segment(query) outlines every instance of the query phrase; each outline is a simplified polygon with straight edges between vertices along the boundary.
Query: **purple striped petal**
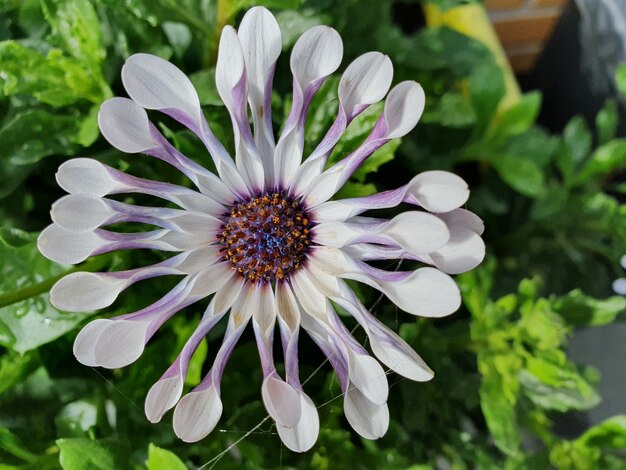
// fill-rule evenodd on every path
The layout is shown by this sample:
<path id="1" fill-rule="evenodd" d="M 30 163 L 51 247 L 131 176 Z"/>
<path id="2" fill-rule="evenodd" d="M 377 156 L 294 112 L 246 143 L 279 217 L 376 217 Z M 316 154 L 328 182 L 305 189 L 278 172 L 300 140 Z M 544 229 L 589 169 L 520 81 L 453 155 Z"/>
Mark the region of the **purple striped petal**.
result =
<path id="1" fill-rule="evenodd" d="M 120 293 L 136 282 L 164 275 L 179 275 L 194 274 L 219 261 L 218 248 L 209 246 L 195 250 L 185 252 L 154 265 L 125 271 L 96 273 L 88 272 L 77 272 L 69 274 L 58 281 L 52 288 L 50 292 L 50 302 L 56 307 L 62 310 L 76 312 L 97 310 L 110 306 L 117 298 Z"/>
<path id="2" fill-rule="evenodd" d="M 148 54 L 135 54 L 127 59 L 122 69 L 122 80 L 127 91 L 132 99 L 143 108 L 158 110 L 177 120 L 199 136 L 207 148 L 222 179 L 236 194 L 243 195 L 247 194 L 247 189 L 233 163 L 232 159 L 221 143 L 214 136 L 202 112 L 197 93 L 190 81 L 182 71 L 169 62 L 156 56 Z"/>
<path id="3" fill-rule="evenodd" d="M 335 194 L 372 153 L 392 139 L 402 137 L 416 125 L 424 109 L 424 92 L 416 82 L 402 82 L 391 91 L 385 103 L 384 111 L 368 137 L 355 151 L 329 169 L 312 179 L 309 185 L 304 192 L 305 199 L 310 206 L 315 206 L 326 201 Z"/>
<path id="4" fill-rule="evenodd" d="M 256 146 L 262 159 L 264 168 L 269 171 L 273 165 L 273 159 L 275 144 L 272 126 L 271 109 L 272 84 L 276 62 L 282 48 L 282 41 L 280 29 L 274 17 L 265 7 L 254 7 L 245 14 L 241 22 L 238 33 L 242 48 L 246 69 L 246 74 L 249 87 L 248 92 L 248 99 L 252 113 L 252 117 L 255 131 L 254 136 Z"/>
<path id="5" fill-rule="evenodd" d="M 460 291 L 452 279 L 447 275 L 433 268 L 421 268 L 414 271 L 399 272 L 389 272 L 372 267 L 351 257 L 346 253 L 338 249 L 326 247 L 315 247 L 311 257 L 310 262 L 329 275 L 355 280 L 371 286 L 383 293 L 400 308 L 414 315 L 433 317 L 439 317 L 451 314 L 459 308 L 461 301 Z"/>
<path id="6" fill-rule="evenodd" d="M 352 120 L 370 105 L 379 101 L 383 98 L 389 89 L 393 74 L 393 67 L 388 57 L 378 52 L 369 52 L 355 59 L 347 68 L 340 81 L 338 93 L 339 105 L 337 118 L 321 142 L 299 169 L 292 187 L 295 194 L 301 194 L 306 193 L 313 180 L 321 174 L 329 156 Z"/>
<path id="7" fill-rule="evenodd" d="M 152 195 L 171 202 L 189 211 L 212 213 L 215 208 L 215 202 L 206 196 L 193 190 L 172 184 L 153 181 L 132 176 L 112 168 L 93 159 L 83 158 L 77 158 L 66 161 L 60 166 L 56 176 L 58 184 L 70 194 L 86 194 L 101 197 L 111 194 L 138 193 Z"/>
<path id="8" fill-rule="evenodd" d="M 440 171 L 431 171 L 422 173 L 413 178 L 409 183 L 397 189 L 374 194 L 369 196 L 325 202 L 314 209 L 315 220 L 345 220 L 360 214 L 368 210 L 383 209 L 394 207 L 402 203 L 419 205 L 432 212 L 449 212 L 465 204 L 469 196 L 469 190 L 466 183 L 459 177 L 451 173 Z"/>
<path id="9" fill-rule="evenodd" d="M 221 286 L 219 282 L 225 282 L 229 280 L 222 271 L 212 268 L 195 275 L 189 276 L 183 280 L 164 297 L 151 305 L 136 312 L 108 319 L 99 319 L 87 325 L 78 335 L 74 344 L 74 353 L 79 362 L 92 366 L 101 366 L 107 368 L 117 368 L 126 366 L 138 359 L 149 340 L 165 321 L 182 309 L 209 295 Z"/>
<path id="10" fill-rule="evenodd" d="M 223 30 L 220 40 L 216 70 L 216 84 L 219 93 L 230 114 L 233 126 L 236 154 L 236 164 L 249 190 L 254 193 L 264 190 L 264 168 L 250 129 L 247 113 L 247 85 L 245 65 L 242 47 L 236 32 L 231 26 L 226 26 Z"/>
<path id="11" fill-rule="evenodd" d="M 340 64 L 343 53 L 343 45 L 340 37 L 334 29 L 323 26 L 319 26 L 310 29 L 299 38 L 293 49 L 290 62 L 292 71 L 294 76 L 292 106 L 275 153 L 276 164 L 275 171 L 277 183 L 285 187 L 290 187 L 301 162 L 304 145 L 304 130 L 306 115 L 312 98 L 327 77 L 335 71 Z"/>
<path id="12" fill-rule="evenodd" d="M 215 217 L 204 212 L 197 212 L 168 208 L 137 206 L 87 194 L 71 194 L 60 199 L 52 205 L 51 215 L 53 222 L 67 230 L 75 232 L 87 232 L 92 231 L 100 227 L 121 222 L 136 222 L 154 225 L 176 231 L 192 232 L 203 231 L 217 232 L 222 222 Z M 222 206 L 216 204 L 211 214 L 218 216 L 223 214 L 225 210 Z"/>
<path id="13" fill-rule="evenodd" d="M 384 220 L 380 222 L 375 219 L 362 218 L 358 219 L 351 219 L 346 222 L 323 222 L 314 227 L 313 240 L 321 245 L 330 246 L 338 248 L 357 243 L 374 243 L 398 247 L 414 254 L 421 254 L 430 253 L 444 246 L 450 238 L 450 233 L 446 224 L 434 215 L 421 212 L 411 211 L 402 213 L 390 220 Z"/>
<path id="14" fill-rule="evenodd" d="M 220 385 L 225 366 L 232 352 L 251 316 L 249 291 L 244 290 L 244 294 L 238 298 L 235 304 L 232 308 L 223 342 L 216 355 L 213 366 L 199 385 L 186 395 L 181 398 L 174 411 L 173 424 L 176 435 L 185 442 L 196 442 L 204 438 L 214 429 L 222 413 L 222 405 L 220 397 Z"/>
<path id="15" fill-rule="evenodd" d="M 164 414 L 170 409 L 174 407 L 181 397 L 191 358 L 202 340 L 215 325 L 231 307 L 243 284 L 235 281 L 234 286 L 226 286 L 217 293 L 222 293 L 218 300 L 218 294 L 212 299 L 196 329 L 186 343 L 177 358 L 160 379 L 151 388 L 146 397 L 145 404 L 145 412 L 148 419 L 154 423 L 159 422 Z M 228 291 L 225 295 L 224 290 Z"/>

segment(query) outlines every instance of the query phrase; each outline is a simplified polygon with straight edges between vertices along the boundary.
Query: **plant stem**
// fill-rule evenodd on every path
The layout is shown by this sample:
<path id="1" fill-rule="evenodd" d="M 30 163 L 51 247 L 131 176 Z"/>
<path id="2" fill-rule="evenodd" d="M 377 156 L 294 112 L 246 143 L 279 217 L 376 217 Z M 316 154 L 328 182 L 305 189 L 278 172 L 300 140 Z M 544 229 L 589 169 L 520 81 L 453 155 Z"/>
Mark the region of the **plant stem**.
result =
<path id="1" fill-rule="evenodd" d="M 100 270 L 107 266 L 110 260 L 110 256 L 99 256 L 84 264 L 59 275 L 53 277 L 36 284 L 0 295 L 0 308 L 37 296 L 49 291 L 56 282 L 64 276 L 73 272 L 82 271 L 87 271 L 91 272 Z"/>

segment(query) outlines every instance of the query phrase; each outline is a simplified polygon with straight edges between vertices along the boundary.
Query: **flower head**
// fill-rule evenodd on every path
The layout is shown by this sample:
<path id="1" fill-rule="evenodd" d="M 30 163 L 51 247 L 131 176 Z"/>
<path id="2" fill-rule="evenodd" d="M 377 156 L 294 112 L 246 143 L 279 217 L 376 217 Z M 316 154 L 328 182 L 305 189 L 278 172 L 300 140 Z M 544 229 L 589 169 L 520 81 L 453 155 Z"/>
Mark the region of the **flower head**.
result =
<path id="1" fill-rule="evenodd" d="M 157 422 L 174 406 L 174 432 L 185 441 L 196 441 L 211 433 L 222 413 L 219 387 L 226 362 L 248 322 L 253 324 L 263 371 L 262 399 L 285 445 L 296 452 L 312 448 L 320 425 L 315 404 L 304 391 L 299 378 L 297 353 L 299 332 L 304 329 L 320 347 L 336 371 L 343 390 L 345 415 L 358 434 L 371 439 L 381 437 L 388 427 L 388 384 L 384 368 L 357 342 L 334 311 L 331 301 L 346 309 L 364 329 L 376 357 L 389 368 L 409 379 L 426 382 L 434 375 L 414 350 L 366 309 L 345 282 L 348 278 L 376 288 L 402 309 L 413 315 L 440 317 L 456 311 L 461 301 L 459 289 L 449 275 L 467 271 L 480 263 L 484 255 L 481 219 L 461 207 L 470 195 L 464 180 L 448 172 L 432 171 L 419 174 L 402 187 L 369 196 L 330 200 L 371 154 L 392 139 L 404 136 L 417 124 L 424 107 L 424 90 L 414 81 L 404 81 L 389 91 L 393 70 L 390 59 L 375 51 L 358 57 L 344 71 L 338 89 L 339 104 L 337 118 L 315 150 L 303 160 L 305 120 L 311 100 L 326 78 L 340 67 L 343 41 L 335 30 L 321 25 L 302 34 L 292 50 L 293 97 L 291 110 L 277 142 L 274 137 L 270 105 L 275 64 L 281 49 L 281 35 L 277 22 L 268 10 L 258 7 L 246 13 L 238 31 L 227 25 L 221 36 L 216 73 L 217 89 L 232 119 L 235 148 L 234 160 L 214 135 L 203 114 L 197 94 L 189 79 L 174 65 L 153 55 L 135 54 L 122 67 L 122 80 L 130 98 L 112 98 L 102 105 L 98 118 L 102 134 L 114 146 L 124 152 L 146 154 L 169 163 L 189 178 L 196 189 L 131 176 L 90 158 L 77 158 L 62 164 L 56 176 L 59 183 L 69 194 L 52 205 L 52 223 L 37 240 L 42 254 L 53 260 L 74 265 L 93 255 L 124 249 L 152 249 L 173 252 L 173 256 L 155 265 L 117 272 L 75 272 L 61 279 L 51 291 L 51 303 L 66 311 L 89 311 L 110 306 L 122 291 L 138 281 L 165 275 L 179 275 L 182 280 L 163 298 L 139 311 L 87 324 L 75 339 L 74 354 L 83 365 L 119 368 L 136 361 L 157 329 L 180 310 L 207 297 L 212 297 L 199 324 L 172 365 L 146 395 L 145 412 L 150 421 Z M 194 132 L 206 147 L 217 169 L 216 175 L 183 155 L 151 123 L 145 110 L 157 110 L 173 118 Z M 366 140 L 353 152 L 326 169 L 328 157 L 351 121 L 370 105 L 386 97 L 384 111 Z M 192 355 L 209 330 L 225 316 L 229 326 L 210 370 L 198 386 L 182 397 L 183 386 Z M 146 207 L 119 202 L 106 196 L 140 192 L 172 203 L 179 208 Z M 371 266 L 368 260 L 409 259 L 426 265 L 415 270 L 391 272 Z M 154 230 L 123 234 L 101 228 L 121 221 L 154 225 Z M 413 208 L 389 220 L 360 215 L 369 210 L 396 207 L 404 202 Z M 276 321 L 284 350 L 285 376 L 278 374 L 272 354 Z"/>

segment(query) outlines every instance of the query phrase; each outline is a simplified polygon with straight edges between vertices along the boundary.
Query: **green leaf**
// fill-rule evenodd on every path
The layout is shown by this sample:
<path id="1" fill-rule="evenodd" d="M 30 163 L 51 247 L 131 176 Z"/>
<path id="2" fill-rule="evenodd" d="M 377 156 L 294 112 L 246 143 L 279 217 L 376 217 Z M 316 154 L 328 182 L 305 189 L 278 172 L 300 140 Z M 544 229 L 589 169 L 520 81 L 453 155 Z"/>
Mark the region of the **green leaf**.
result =
<path id="1" fill-rule="evenodd" d="M 207 356 L 208 350 L 208 345 L 206 339 L 203 339 L 200 343 L 198 347 L 193 354 L 189 364 L 189 368 L 185 380 L 185 385 L 195 386 L 199 384 L 202 378 L 202 369 Z"/>
<path id="2" fill-rule="evenodd" d="M 523 305 L 521 309 L 521 317 L 518 323 L 520 330 L 520 334 L 531 343 L 539 350 L 549 350 L 557 348 L 561 346 L 570 330 L 564 323 L 563 319 L 557 314 L 551 311 L 549 303 L 546 299 L 540 299 L 536 302 L 529 302 Z"/>
<path id="3" fill-rule="evenodd" d="M 168 450 L 160 448 L 151 443 L 150 443 L 148 451 L 147 470 L 187 470 L 187 466 L 172 452 Z"/>
<path id="4" fill-rule="evenodd" d="M 516 383 L 515 372 L 519 366 L 519 359 L 512 355 L 479 359 L 479 367 L 482 377 L 480 389 L 480 405 L 490 432 L 498 448 L 508 455 L 517 455 L 521 441 L 515 410 L 515 402 L 510 395 L 504 391 Z M 506 371 L 506 367 L 510 367 L 506 375 L 502 375 L 501 371 Z"/>
<path id="5" fill-rule="evenodd" d="M 568 124 L 564 130 L 562 140 L 556 158 L 556 163 L 565 181 L 569 182 L 573 176 L 576 170 L 582 163 L 589 153 L 592 145 L 592 138 L 583 116 L 575 116 Z"/>
<path id="6" fill-rule="evenodd" d="M 438 100 L 434 101 L 434 104 L 430 104 L 423 116 L 423 122 L 428 123 L 436 123 L 446 127 L 455 128 L 462 128 L 469 127 L 475 124 L 477 117 L 474 109 L 465 96 L 460 93 L 450 91 L 445 94 Z"/>
<path id="7" fill-rule="evenodd" d="M 545 193 L 539 198 L 535 200 L 530 215 L 532 220 L 543 221 L 550 223 L 563 212 L 563 208 L 567 206 L 570 195 L 569 191 L 563 185 L 553 185 L 548 187 Z"/>
<path id="8" fill-rule="evenodd" d="M 63 56 L 61 51 L 57 49 L 50 50 L 46 56 L 15 41 L 5 41 L 0 43 L 0 89 L 3 95 L 8 96 L 19 94 L 30 94 L 43 103 L 55 106 L 62 106 L 70 104 L 82 99 L 89 99 L 96 102 L 102 101 L 101 93 L 86 70 L 73 60 Z"/>
<path id="9" fill-rule="evenodd" d="M 65 115 L 56 115 L 42 109 L 31 108 L 13 115 L 0 129 L 0 140 L 3 144 L 0 148 L 0 198 L 5 197 L 17 189 L 33 169 L 33 164 L 45 157 L 55 154 L 64 155 L 74 153 L 78 147 L 75 140 L 79 131 L 79 123 L 75 116 Z"/>
<path id="10" fill-rule="evenodd" d="M 98 77 L 100 73 L 100 64 L 106 56 L 106 52 L 103 46 L 99 20 L 91 3 L 87 0 L 74 0 L 70 1 L 60 0 L 42 0 L 44 15 L 53 30 L 50 38 L 50 42 L 66 51 Z"/>
<path id="11" fill-rule="evenodd" d="M 626 139 L 616 139 L 605 144 L 596 149 L 575 179 L 575 183 L 583 183 L 587 181 L 591 178 L 598 175 L 605 175 L 614 171 L 620 170 L 626 167 Z"/>
<path id="12" fill-rule="evenodd" d="M 122 470 L 131 468 L 128 459 L 128 455 L 121 443 L 109 439 L 97 440 L 92 440 L 85 438 L 71 438 L 69 439 L 60 439 L 56 441 L 60 451 L 59 461 L 61 466 L 64 470 Z"/>
<path id="13" fill-rule="evenodd" d="M 88 147 L 96 141 L 100 134 L 97 117 L 100 107 L 99 105 L 95 105 L 90 108 L 88 115 L 80 123 L 80 127 L 75 138 L 76 142 L 84 147 Z"/>
<path id="14" fill-rule="evenodd" d="M 70 154 L 76 151 L 77 147 L 74 143 L 80 128 L 76 116 L 62 115 L 56 115 L 42 109 L 35 108 L 21 112 L 12 117 L 0 130 L 0 139 L 3 143 L 0 153 L 0 160 L 10 160 L 11 164 L 16 166 L 33 164 L 45 157 L 54 154 Z"/>
<path id="15" fill-rule="evenodd" d="M 18 20 L 20 27 L 27 32 L 29 37 L 34 38 L 42 38 L 47 32 L 48 26 L 43 16 L 40 0 L 23 0 L 20 6 Z"/>
<path id="16" fill-rule="evenodd" d="M 367 184 L 348 181 L 342 187 L 339 191 L 335 194 L 334 199 L 341 199 L 367 196 L 375 193 L 378 190 L 374 184 L 368 183 Z"/>
<path id="17" fill-rule="evenodd" d="M 495 114 L 499 104 L 506 91 L 503 73 L 501 69 L 494 60 L 488 60 L 479 64 L 472 72 L 469 78 L 469 83 L 470 99 L 479 123 L 483 126 L 487 126 Z"/>
<path id="18" fill-rule="evenodd" d="M 501 149 L 496 152 L 494 156 L 490 161 L 497 159 L 501 155 L 508 155 L 514 157 L 531 161 L 543 169 L 550 163 L 559 143 L 557 139 L 547 133 L 539 127 L 533 126 L 522 134 L 511 137 Z"/>
<path id="19" fill-rule="evenodd" d="M 23 355 L 11 352 L 0 356 L 0 395 L 11 388 L 35 370 L 39 366 L 39 361 L 36 353 L 30 352 Z"/>
<path id="20" fill-rule="evenodd" d="M 182 58 L 192 42 L 192 35 L 188 26 L 184 23 L 167 21 L 162 26 L 164 31 L 178 58 Z"/>
<path id="21" fill-rule="evenodd" d="M 598 141 L 600 145 L 606 144 L 606 143 L 615 138 L 617 130 L 618 120 L 617 109 L 617 105 L 616 101 L 612 99 L 608 99 L 605 103 L 603 107 L 596 116 L 595 122 L 598 136 Z"/>
<path id="22" fill-rule="evenodd" d="M 502 179 L 511 187 L 518 192 L 526 196 L 533 198 L 539 198 L 545 193 L 546 189 L 544 173 L 538 165 L 532 161 L 507 155 L 503 155 L 495 159 L 493 162 L 494 167 Z"/>
<path id="23" fill-rule="evenodd" d="M 32 462 L 36 460 L 37 456 L 26 449 L 26 448 L 18 437 L 5 427 L 0 426 L 0 449 L 26 462 Z"/>
<path id="24" fill-rule="evenodd" d="M 589 446 L 594 446 L 607 449 L 626 449 L 626 415 L 614 416 L 591 428 L 578 438 L 576 442 Z"/>
<path id="25" fill-rule="evenodd" d="M 592 386 L 575 368 L 568 360 L 566 354 L 554 346 L 554 348 L 543 352 L 537 351 L 526 359 L 525 369 L 520 372 L 519 378 L 525 393 L 535 404 L 545 409 L 562 411 L 575 410 L 585 410 L 597 405 L 600 401 L 600 397 Z"/>
<path id="26" fill-rule="evenodd" d="M 538 115 L 541 103 L 541 94 L 537 92 L 532 92 L 524 95 L 517 103 L 506 109 L 503 113 L 499 114 L 497 119 L 489 129 L 487 133 L 487 139 L 491 140 L 498 139 L 505 139 L 512 136 L 521 134 L 529 129 L 534 123 Z"/>
<path id="27" fill-rule="evenodd" d="M 287 49 L 295 44 L 298 38 L 305 32 L 311 28 L 318 25 L 331 23 L 330 18 L 323 18 L 312 10 L 302 10 L 298 11 L 292 10 L 279 11 L 275 16 L 281 30 L 282 37 L 283 49 Z"/>
<path id="28" fill-rule="evenodd" d="M 223 102 L 220 97 L 215 84 L 215 71 L 214 67 L 209 69 L 201 70 L 190 75 L 189 77 L 196 90 L 197 90 L 201 105 L 223 106 Z"/>
<path id="29" fill-rule="evenodd" d="M 20 247 L 29 243 L 35 242 L 37 238 L 36 234 L 27 232 L 13 227 L 2 227 L 0 230 L 0 243 L 10 247 Z"/>
<path id="30" fill-rule="evenodd" d="M 558 313 L 570 324 L 577 327 L 588 326 L 600 326 L 613 322 L 618 314 L 626 310 L 626 298 L 619 296 L 615 296 L 604 299 L 598 299 L 585 295 L 580 289 L 576 289 L 561 297 L 551 299 L 551 308 Z"/>

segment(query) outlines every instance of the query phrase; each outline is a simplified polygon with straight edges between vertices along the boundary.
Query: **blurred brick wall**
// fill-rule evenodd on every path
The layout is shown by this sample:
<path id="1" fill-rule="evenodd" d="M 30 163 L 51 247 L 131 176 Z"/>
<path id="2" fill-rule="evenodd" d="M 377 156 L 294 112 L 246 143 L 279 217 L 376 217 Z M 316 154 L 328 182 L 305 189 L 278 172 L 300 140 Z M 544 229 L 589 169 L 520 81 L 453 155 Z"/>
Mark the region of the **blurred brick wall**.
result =
<path id="1" fill-rule="evenodd" d="M 545 42 L 549 37 L 563 8 L 569 0 L 485 0 L 485 4 L 494 25 L 496 31 L 505 49 L 514 70 L 519 73 L 524 73 L 531 70 L 538 55 L 541 51 Z"/>

